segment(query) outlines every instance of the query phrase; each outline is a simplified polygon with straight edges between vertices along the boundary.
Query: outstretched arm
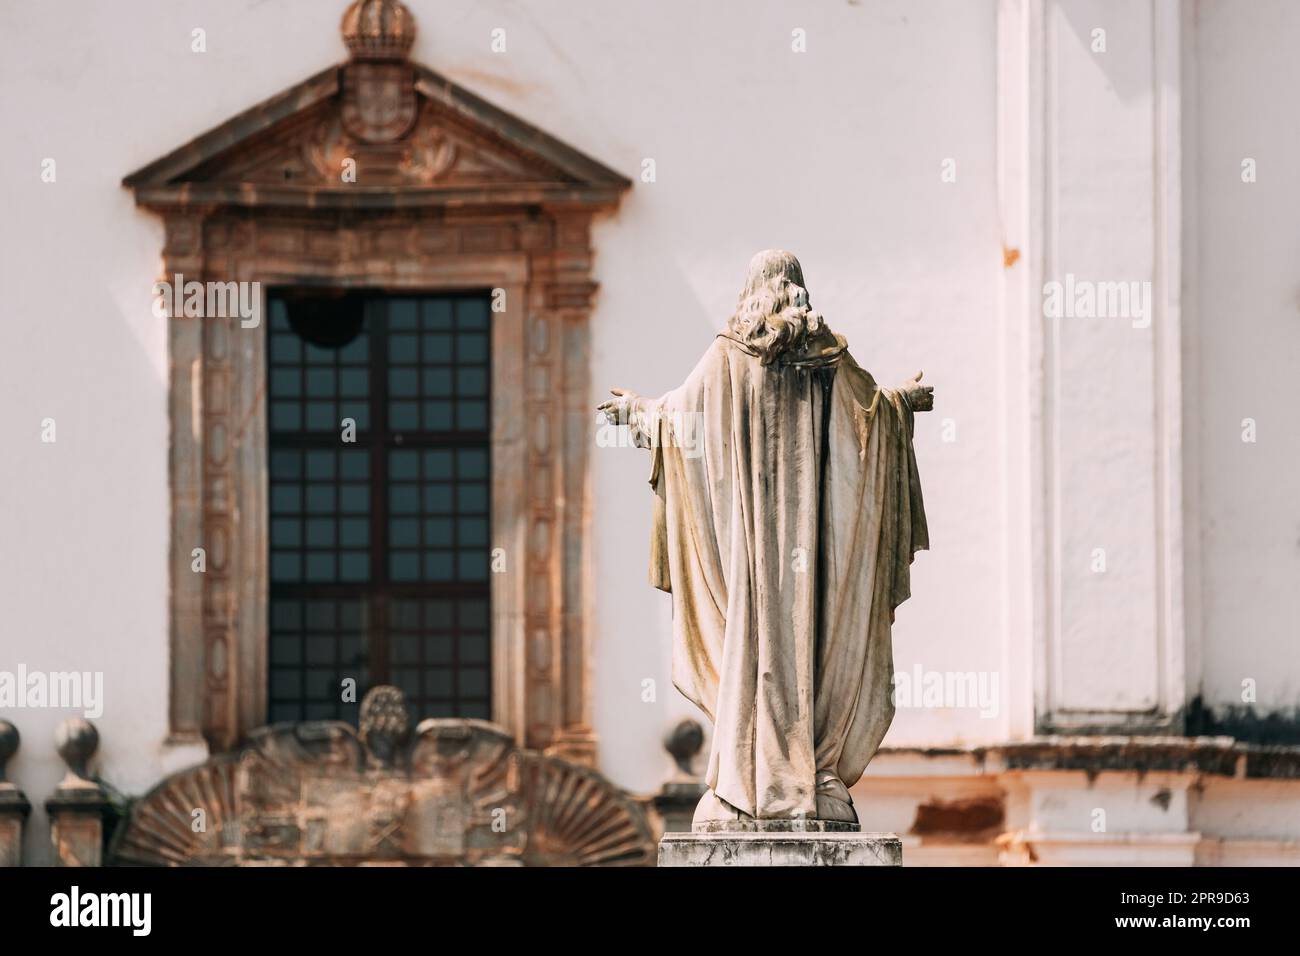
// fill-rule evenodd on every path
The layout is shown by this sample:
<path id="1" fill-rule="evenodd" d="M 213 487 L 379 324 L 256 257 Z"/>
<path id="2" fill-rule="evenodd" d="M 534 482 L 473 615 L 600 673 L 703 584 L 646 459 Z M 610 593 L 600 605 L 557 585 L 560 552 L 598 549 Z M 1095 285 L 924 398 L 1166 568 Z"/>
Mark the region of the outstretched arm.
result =
<path id="1" fill-rule="evenodd" d="M 913 412 L 930 411 L 934 406 L 934 388 L 930 386 L 923 386 L 919 384 L 923 375 L 923 371 L 918 371 L 915 376 L 898 389 L 903 393 Z"/>
<path id="2" fill-rule="evenodd" d="M 597 409 L 605 414 L 607 421 L 613 425 L 628 425 L 634 443 L 637 447 L 646 448 L 651 447 L 652 441 L 651 429 L 653 415 L 657 406 L 656 401 L 643 398 L 628 390 L 619 388 L 612 388 L 611 393 L 616 397 L 601 403 Z"/>

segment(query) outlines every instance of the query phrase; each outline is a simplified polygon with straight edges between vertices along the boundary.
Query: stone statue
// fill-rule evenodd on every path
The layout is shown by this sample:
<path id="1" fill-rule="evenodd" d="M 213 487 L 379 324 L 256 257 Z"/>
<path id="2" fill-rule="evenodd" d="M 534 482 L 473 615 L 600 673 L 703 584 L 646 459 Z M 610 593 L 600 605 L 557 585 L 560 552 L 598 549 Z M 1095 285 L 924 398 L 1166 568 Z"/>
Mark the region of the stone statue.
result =
<path id="1" fill-rule="evenodd" d="M 845 341 L 812 309 L 800 264 L 788 251 L 768 250 L 754 256 L 737 309 L 683 385 L 654 401 L 617 388 L 599 408 L 611 424 L 626 424 L 636 445 L 650 449 L 654 515 L 650 574 L 652 584 L 673 595 L 673 677 L 676 687 L 711 718 L 715 727 L 705 779 L 708 789 L 694 814 L 694 829 L 741 828 L 778 820 L 831 821 L 839 828 L 856 829 L 857 817 L 848 791 L 871 760 L 893 718 L 891 626 L 896 608 L 910 595 L 909 569 L 916 551 L 928 548 L 927 528 L 912 441 L 913 412 L 933 409 L 933 388 L 920 385 L 921 372 L 899 389 L 882 388 L 849 355 Z"/>

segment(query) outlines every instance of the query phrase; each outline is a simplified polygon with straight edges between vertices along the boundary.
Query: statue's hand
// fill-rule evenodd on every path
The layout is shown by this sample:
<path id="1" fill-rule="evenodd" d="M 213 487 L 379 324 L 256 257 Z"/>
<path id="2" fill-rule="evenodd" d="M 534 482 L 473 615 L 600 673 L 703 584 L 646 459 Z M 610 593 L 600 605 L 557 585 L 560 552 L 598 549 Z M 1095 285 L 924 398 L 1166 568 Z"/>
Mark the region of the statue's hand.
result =
<path id="1" fill-rule="evenodd" d="M 908 381 L 903 387 L 903 391 L 906 396 L 913 411 L 931 411 L 934 406 L 934 388 L 930 386 L 923 386 L 919 384 L 923 375 L 923 371 L 918 371 L 912 380 Z"/>
<path id="2" fill-rule="evenodd" d="M 610 393 L 617 397 L 603 402 L 597 406 L 597 410 L 604 413 L 608 422 L 613 425 L 620 425 L 629 423 L 632 402 L 636 399 L 635 393 L 619 388 L 612 388 Z"/>

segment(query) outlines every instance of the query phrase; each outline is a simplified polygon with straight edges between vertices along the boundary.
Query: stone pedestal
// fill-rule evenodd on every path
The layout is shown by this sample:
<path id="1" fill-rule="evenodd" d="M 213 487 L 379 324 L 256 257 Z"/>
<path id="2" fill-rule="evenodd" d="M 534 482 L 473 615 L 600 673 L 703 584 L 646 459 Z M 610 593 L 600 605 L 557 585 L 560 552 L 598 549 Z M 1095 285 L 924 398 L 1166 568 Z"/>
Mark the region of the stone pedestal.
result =
<path id="1" fill-rule="evenodd" d="M 99 740 L 97 731 L 87 720 L 71 717 L 61 724 L 56 735 L 57 750 L 68 767 L 68 773 L 45 806 L 50 823 L 56 866 L 83 867 L 100 867 L 103 861 L 104 821 L 111 805 L 107 792 L 90 776 L 89 763 L 97 748 Z"/>
<path id="2" fill-rule="evenodd" d="M 729 821 L 724 824 L 697 824 L 692 832 L 666 833 L 659 844 L 658 865 L 664 867 L 768 866 L 902 866 L 902 846 L 896 833 L 861 832 L 856 825 L 816 821 L 747 821 L 741 824 Z"/>
<path id="3" fill-rule="evenodd" d="M 0 868 L 21 866 L 24 823 L 30 812 L 31 806 L 20 790 L 11 784 L 0 782 Z"/>
<path id="4" fill-rule="evenodd" d="M 50 821 L 51 835 L 55 855 L 54 866 L 98 867 L 103 865 L 104 818 L 109 811 L 110 803 L 106 795 L 99 789 L 61 786 L 46 803 L 46 810 Z"/>
<path id="5" fill-rule="evenodd" d="M 6 763 L 18 749 L 20 737 L 15 726 L 6 721 L 0 721 L 0 867 L 18 867 L 21 863 L 24 822 L 30 813 L 31 805 L 20 789 L 5 779 Z"/>

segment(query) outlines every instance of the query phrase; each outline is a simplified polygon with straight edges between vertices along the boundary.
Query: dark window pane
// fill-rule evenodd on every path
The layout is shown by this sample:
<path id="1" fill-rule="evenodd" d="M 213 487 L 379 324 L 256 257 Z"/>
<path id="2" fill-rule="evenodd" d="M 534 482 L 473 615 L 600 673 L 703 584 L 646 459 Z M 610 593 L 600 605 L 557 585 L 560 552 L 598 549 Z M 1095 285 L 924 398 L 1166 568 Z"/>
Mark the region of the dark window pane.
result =
<path id="1" fill-rule="evenodd" d="M 270 428 L 275 431 L 292 431 L 302 428 L 302 416 L 301 403 L 296 401 L 275 401 L 271 403 L 270 415 L 271 419 Z"/>
<path id="2" fill-rule="evenodd" d="M 296 451 L 274 451 L 271 457 L 270 473 L 272 478 L 296 479 L 302 477 L 302 455 Z"/>
<path id="3" fill-rule="evenodd" d="M 342 428 L 335 404 L 331 401 L 311 401 L 306 404 L 307 419 L 306 428 L 313 431 L 327 431 Z"/>
<path id="4" fill-rule="evenodd" d="M 337 351 L 340 363 L 354 364 L 367 362 L 369 355 L 368 342 L 363 334 Z"/>
<path id="5" fill-rule="evenodd" d="M 389 374 L 389 394 L 395 397 L 418 397 L 420 383 L 418 371 L 415 367 L 399 367 L 391 370 Z"/>
<path id="6" fill-rule="evenodd" d="M 486 513 L 488 509 L 488 498 L 486 484 L 461 484 L 460 489 L 460 513 Z"/>
<path id="7" fill-rule="evenodd" d="M 362 430 L 369 428 L 370 422 L 368 406 L 364 403 L 354 402 L 344 402 L 339 405 L 340 429 L 342 425 L 342 419 L 351 419 L 357 429 Z"/>
<path id="8" fill-rule="evenodd" d="M 302 391 L 301 374 L 298 368 L 274 368 L 271 372 L 271 393 L 273 397 L 287 397 L 300 396 Z"/>
<path id="9" fill-rule="evenodd" d="M 418 580 L 420 575 L 419 552 L 394 552 L 389 555 L 390 574 L 393 580 L 406 582 Z"/>
<path id="10" fill-rule="evenodd" d="M 443 698 L 451 696 L 453 692 L 451 671 L 446 669 L 433 669 L 426 672 L 426 683 L 429 696 Z"/>
<path id="11" fill-rule="evenodd" d="M 312 630 L 327 629 L 333 629 L 337 620 L 337 608 L 335 600 L 309 600 L 306 605 L 305 622 L 307 628 Z"/>
<path id="12" fill-rule="evenodd" d="M 301 627 L 302 619 L 302 612 L 301 605 L 295 601 L 276 600 L 272 602 L 272 628 L 281 629 L 295 630 Z"/>
<path id="13" fill-rule="evenodd" d="M 270 642 L 270 662 L 272 666 L 279 665 L 297 665 L 302 663 L 302 641 L 297 635 L 286 636 L 280 635 L 273 635 Z"/>
<path id="14" fill-rule="evenodd" d="M 413 330 L 417 327 L 418 301 L 411 299 L 394 299 L 388 305 L 388 327 L 393 330 Z"/>
<path id="15" fill-rule="evenodd" d="M 297 548 L 302 546 L 302 522 L 296 519 L 282 518 L 272 520 L 271 529 L 271 543 L 274 548 Z"/>
<path id="16" fill-rule="evenodd" d="M 445 431 L 452 428 L 453 418 L 453 403 L 448 401 L 424 402 L 424 429 L 431 431 Z"/>
<path id="17" fill-rule="evenodd" d="M 339 372 L 339 395 L 346 397 L 365 397 L 369 391 L 369 378 L 367 370 L 363 368 L 352 369 L 347 367 Z"/>
<path id="18" fill-rule="evenodd" d="M 339 511 L 344 514 L 364 514 L 368 512 L 370 500 L 368 487 L 364 485 L 344 485 L 340 489 Z"/>
<path id="19" fill-rule="evenodd" d="M 331 368 L 317 369 L 313 368 L 306 371 L 306 392 L 309 397 L 330 397 L 336 393 L 335 378 L 335 370 Z"/>
<path id="20" fill-rule="evenodd" d="M 432 479 L 436 480 L 451 478 L 454 459 L 454 452 L 445 450 L 425 451 L 424 458 L 424 476 L 426 480 Z"/>
<path id="21" fill-rule="evenodd" d="M 453 511 L 453 493 L 451 485 L 441 484 L 427 485 L 424 489 L 424 510 L 429 513 L 447 513 Z"/>
<path id="22" fill-rule="evenodd" d="M 459 328 L 466 330 L 473 330 L 486 329 L 488 325 L 489 307 L 489 302 L 481 297 L 459 299 L 457 306 L 457 316 Z"/>
<path id="23" fill-rule="evenodd" d="M 345 547 L 366 547 L 369 543 L 369 524 L 366 519 L 346 518 L 339 521 L 339 534 L 338 543 Z"/>
<path id="24" fill-rule="evenodd" d="M 416 430 L 419 426 L 419 406 L 416 402 L 394 401 L 389 403 L 389 423 L 391 428 L 397 430 Z"/>
<path id="25" fill-rule="evenodd" d="M 301 511 L 302 499 L 302 490 L 300 485 L 274 484 L 271 490 L 271 508 L 273 513 L 284 514 L 294 514 Z"/>
<path id="26" fill-rule="evenodd" d="M 490 523 L 490 313 L 488 293 L 383 297 L 368 293 L 297 294 L 270 297 L 267 386 L 269 501 L 268 715 L 281 719 L 357 719 L 358 706 L 341 702 L 341 680 L 356 679 L 360 693 L 381 682 L 404 688 L 416 717 L 491 714 L 489 601 Z M 344 432 L 344 419 L 356 423 L 355 432 Z"/>
<path id="27" fill-rule="evenodd" d="M 306 661 L 310 664 L 331 664 L 335 662 L 336 650 L 336 638 L 332 635 L 325 635 L 313 634 L 306 637 Z"/>
<path id="28" fill-rule="evenodd" d="M 335 361 L 335 350 L 323 347 L 310 343 L 304 343 L 304 359 L 308 365 L 333 365 Z"/>
<path id="29" fill-rule="evenodd" d="M 419 359 L 419 335 L 391 334 L 389 338 L 389 361 L 395 363 L 415 364 Z"/>
<path id="30" fill-rule="evenodd" d="M 308 547 L 317 548 L 329 548 L 335 545 L 336 524 L 333 518 L 313 518 L 306 522 L 307 533 L 306 538 Z"/>
<path id="31" fill-rule="evenodd" d="M 395 600 L 392 605 L 391 621 L 394 627 L 406 629 L 418 629 L 421 625 L 421 607 L 420 602 L 412 600 Z"/>
<path id="32" fill-rule="evenodd" d="M 464 601 L 460 607 L 460 622 L 462 626 L 475 629 L 485 629 L 488 624 L 488 604 L 484 601 Z"/>
<path id="33" fill-rule="evenodd" d="M 466 430 L 472 430 L 477 431 L 486 429 L 487 423 L 487 403 L 483 401 L 461 401 L 457 407 L 457 427 Z"/>
<path id="34" fill-rule="evenodd" d="M 457 370 L 457 395 L 474 397 L 486 395 L 488 379 L 486 370 L 481 368 L 462 368 Z"/>
<path id="35" fill-rule="evenodd" d="M 420 463 L 418 451 L 410 450 L 389 452 L 389 480 L 418 480 Z"/>
<path id="36" fill-rule="evenodd" d="M 432 519 L 424 521 L 424 543 L 429 546 L 442 547 L 450 547 L 455 543 L 453 535 L 454 531 L 454 525 L 452 520 L 448 518 Z"/>
<path id="37" fill-rule="evenodd" d="M 308 477 L 314 479 L 329 479 L 335 477 L 335 451 L 309 451 L 306 455 L 306 472 Z"/>
<path id="38" fill-rule="evenodd" d="M 331 513 L 336 510 L 336 493 L 333 485 L 309 485 L 307 491 L 307 512 L 314 514 Z"/>
<path id="39" fill-rule="evenodd" d="M 448 664 L 453 660 L 454 638 L 448 635 L 427 635 L 424 639 L 425 662 L 432 664 L 437 663 Z"/>
<path id="40" fill-rule="evenodd" d="M 390 488 L 389 497 L 390 510 L 395 514 L 413 514 L 419 511 L 420 503 L 419 486 L 411 484 L 409 485 L 398 485 Z"/>
<path id="41" fill-rule="evenodd" d="M 463 663 L 486 663 L 488 658 L 488 639 L 486 634 L 463 634 L 460 641 L 460 658 Z"/>
<path id="42" fill-rule="evenodd" d="M 450 581 L 455 578 L 453 556 L 451 552 L 432 551 L 424 554 L 424 579 L 432 581 Z"/>
<path id="43" fill-rule="evenodd" d="M 369 475 L 369 455 L 365 449 L 345 449 L 340 452 L 340 476 L 346 480 L 367 479 Z"/>
<path id="44" fill-rule="evenodd" d="M 422 383 L 424 394 L 429 397 L 448 397 L 453 395 L 453 370 L 449 368 L 435 368 L 431 369 L 424 369 L 422 373 Z"/>
<path id="45" fill-rule="evenodd" d="M 335 555 L 329 551 L 324 553 L 307 553 L 306 558 L 306 580 L 313 582 L 326 582 L 334 580 L 336 576 L 336 562 Z"/>
<path id="46" fill-rule="evenodd" d="M 457 336 L 457 358 L 460 363 L 475 362 L 487 362 L 487 338 L 486 334 L 465 333 Z"/>
<path id="47" fill-rule="evenodd" d="M 424 362 L 432 364 L 449 364 L 454 361 L 452 352 L 453 342 L 453 335 L 441 333 L 427 333 L 422 336 L 422 357 Z"/>
<path id="48" fill-rule="evenodd" d="M 297 335 L 289 334 L 272 334 L 271 339 L 271 357 L 273 362 L 280 363 L 296 363 L 301 361 L 302 355 L 302 344 Z"/>
<path id="49" fill-rule="evenodd" d="M 457 477 L 464 479 L 486 479 L 488 472 L 488 458 L 486 450 L 471 449 L 460 451 L 457 456 Z"/>
<path id="50" fill-rule="evenodd" d="M 447 299 L 443 298 L 425 299 L 423 306 L 423 312 L 424 328 L 428 330 L 437 330 L 450 329 L 452 325 L 452 303 Z"/>
<path id="51" fill-rule="evenodd" d="M 449 629 L 455 627 L 456 613 L 456 603 L 452 601 L 431 601 L 426 603 L 426 625 L 436 629 Z"/>
<path id="52" fill-rule="evenodd" d="M 392 518 L 389 525 L 389 544 L 396 547 L 416 547 L 420 545 L 419 524 L 415 518 Z"/>

